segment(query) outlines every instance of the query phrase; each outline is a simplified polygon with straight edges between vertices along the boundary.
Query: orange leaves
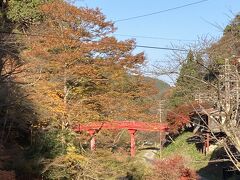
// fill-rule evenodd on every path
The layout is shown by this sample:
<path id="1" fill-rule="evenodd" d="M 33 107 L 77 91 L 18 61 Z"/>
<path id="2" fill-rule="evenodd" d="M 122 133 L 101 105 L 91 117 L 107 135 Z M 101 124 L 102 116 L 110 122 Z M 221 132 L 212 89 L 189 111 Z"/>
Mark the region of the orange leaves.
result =
<path id="1" fill-rule="evenodd" d="M 128 68 L 133 68 L 138 65 L 142 64 L 145 60 L 144 53 L 140 53 L 138 54 L 133 56 L 129 55 L 127 55 L 124 59 L 120 61 L 121 65 L 122 65 Z"/>
<path id="2" fill-rule="evenodd" d="M 167 121 L 169 122 L 170 128 L 173 132 L 177 132 L 180 129 L 185 125 L 189 123 L 190 121 L 190 116 L 189 118 L 190 113 L 191 113 L 197 109 L 201 107 L 207 107 L 210 105 L 204 104 L 198 104 L 197 102 L 193 102 L 188 104 L 183 104 L 175 108 L 168 112 L 167 117 Z"/>
<path id="3" fill-rule="evenodd" d="M 93 35 L 98 36 L 102 35 L 106 35 L 106 33 L 109 33 L 114 31 L 113 23 L 105 21 L 105 16 L 101 13 L 99 9 L 79 8 L 76 7 L 66 2 L 59 0 L 54 0 L 53 2 L 47 3 L 42 6 L 42 10 L 46 17 L 50 19 L 52 23 L 53 27 L 55 23 L 63 25 L 63 27 L 66 23 L 68 26 L 73 26 L 70 28 L 68 28 L 68 32 L 71 28 L 71 30 L 79 33 L 88 37 Z M 97 26 L 99 28 L 93 28 Z"/>
<path id="4" fill-rule="evenodd" d="M 161 180 L 169 180 L 167 179 L 176 180 L 189 180 L 198 179 L 196 172 L 186 167 L 183 157 L 179 156 L 174 156 L 176 157 L 171 157 L 167 159 L 159 160 L 155 161 L 154 166 L 154 173 L 155 177 L 154 178 Z"/>
<path id="5" fill-rule="evenodd" d="M 105 119 L 153 120 L 153 115 L 149 113 L 149 109 L 153 104 L 149 97 L 154 94 L 153 84 L 144 81 L 139 74 L 138 66 L 144 62 L 145 58 L 143 52 L 135 55 L 132 52 L 135 46 L 135 40 L 118 41 L 115 37 L 109 37 L 110 32 L 114 31 L 113 23 L 105 20 L 105 16 L 98 9 L 78 8 L 64 1 L 57 0 L 52 2 L 44 4 L 41 8 L 44 15 L 44 21 L 39 24 L 33 25 L 30 32 L 33 36 L 23 37 L 28 47 L 22 54 L 28 60 L 29 74 L 32 77 L 38 76 L 37 72 L 41 74 L 36 85 L 34 87 L 35 94 L 33 95 L 41 107 L 46 110 L 55 117 L 65 118 L 72 121 L 85 121 Z M 134 71 L 134 75 L 130 74 Z"/>
<path id="6" fill-rule="evenodd" d="M 109 52 L 109 51 L 116 54 L 116 55 L 120 55 L 124 56 L 124 52 L 128 54 L 134 49 L 135 42 L 133 40 L 119 41 L 119 43 L 115 37 L 105 37 L 98 41 L 95 47 L 98 47 L 95 49 L 99 49 L 101 51 Z M 123 54 L 120 54 L 121 53 Z"/>
<path id="7" fill-rule="evenodd" d="M 168 112 L 167 117 L 167 122 L 168 122 L 170 127 L 170 131 L 174 132 L 174 133 L 178 132 L 178 130 L 182 128 L 185 124 L 189 123 L 190 119 L 189 119 L 188 115 L 184 115 L 183 113 L 173 112 Z"/>

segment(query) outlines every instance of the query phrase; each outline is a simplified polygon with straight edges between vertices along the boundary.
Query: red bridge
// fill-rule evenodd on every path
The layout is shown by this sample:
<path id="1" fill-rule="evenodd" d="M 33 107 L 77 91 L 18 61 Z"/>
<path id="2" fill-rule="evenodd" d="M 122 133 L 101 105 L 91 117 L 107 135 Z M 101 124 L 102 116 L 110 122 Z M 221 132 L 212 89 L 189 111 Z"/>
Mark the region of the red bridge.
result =
<path id="1" fill-rule="evenodd" d="M 131 156 L 134 156 L 135 154 L 135 135 L 136 131 L 162 132 L 166 132 L 168 129 L 168 125 L 164 123 L 153 123 L 147 122 L 127 121 L 108 121 L 106 122 L 95 122 L 83 124 L 80 124 L 74 128 L 74 131 L 77 132 L 83 131 L 87 131 L 92 137 L 90 144 L 90 148 L 91 150 L 95 150 L 95 133 L 100 131 L 101 129 L 116 130 L 123 129 L 127 129 L 130 134 L 131 140 Z"/>

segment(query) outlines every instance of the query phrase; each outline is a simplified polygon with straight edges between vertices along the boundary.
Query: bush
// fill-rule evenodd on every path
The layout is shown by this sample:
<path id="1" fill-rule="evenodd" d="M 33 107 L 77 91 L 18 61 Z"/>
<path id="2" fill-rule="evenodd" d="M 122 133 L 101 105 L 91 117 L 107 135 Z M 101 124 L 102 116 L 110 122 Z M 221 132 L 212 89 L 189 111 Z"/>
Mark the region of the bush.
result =
<path id="1" fill-rule="evenodd" d="M 38 157 L 49 159 L 55 158 L 57 156 L 61 155 L 66 154 L 68 146 L 72 146 L 74 144 L 75 134 L 72 132 L 66 129 L 67 130 L 62 130 L 54 129 L 52 130 L 40 133 L 41 134 L 37 136 L 39 137 L 35 137 L 35 140 L 32 145 L 27 154 L 28 158 L 40 158 Z"/>
<path id="2" fill-rule="evenodd" d="M 175 156 L 173 157 L 168 159 L 158 160 L 154 162 L 154 166 L 153 171 L 154 175 L 153 177 L 154 179 L 163 180 L 170 180 L 168 179 L 175 180 L 180 180 L 178 179 L 185 180 L 189 180 L 198 179 L 196 172 L 186 167 L 185 164 L 184 159 L 180 156 Z"/>

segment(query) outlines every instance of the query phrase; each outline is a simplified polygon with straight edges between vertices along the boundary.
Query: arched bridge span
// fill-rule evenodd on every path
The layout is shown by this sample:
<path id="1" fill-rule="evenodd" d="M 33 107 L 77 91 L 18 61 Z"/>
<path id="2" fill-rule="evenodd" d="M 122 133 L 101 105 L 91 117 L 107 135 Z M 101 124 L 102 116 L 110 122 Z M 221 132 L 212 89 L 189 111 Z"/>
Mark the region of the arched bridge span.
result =
<path id="1" fill-rule="evenodd" d="M 135 154 L 135 135 L 136 131 L 140 131 L 157 132 L 164 132 L 168 131 L 168 125 L 165 123 L 146 122 L 132 121 L 106 121 L 102 122 L 94 122 L 79 124 L 72 129 L 76 132 L 87 131 L 92 137 L 90 144 L 90 148 L 91 150 L 95 150 L 95 133 L 101 130 L 102 129 L 112 130 L 116 130 L 127 129 L 130 134 L 131 140 L 131 156 L 134 156 Z"/>

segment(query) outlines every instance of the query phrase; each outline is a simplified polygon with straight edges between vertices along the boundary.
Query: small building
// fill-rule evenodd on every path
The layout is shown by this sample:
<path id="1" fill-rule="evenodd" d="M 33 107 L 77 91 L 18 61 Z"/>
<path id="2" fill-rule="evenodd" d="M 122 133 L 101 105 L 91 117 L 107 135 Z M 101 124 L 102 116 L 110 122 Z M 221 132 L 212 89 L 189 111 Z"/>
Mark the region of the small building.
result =
<path id="1" fill-rule="evenodd" d="M 194 133 L 199 132 L 206 132 L 210 130 L 214 133 L 218 133 L 221 132 L 221 127 L 220 123 L 222 120 L 220 119 L 224 116 L 219 111 L 213 108 L 206 109 L 202 108 L 197 108 L 199 109 L 195 109 L 189 116 L 190 116 L 191 126 L 193 127 L 193 131 Z"/>

